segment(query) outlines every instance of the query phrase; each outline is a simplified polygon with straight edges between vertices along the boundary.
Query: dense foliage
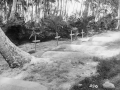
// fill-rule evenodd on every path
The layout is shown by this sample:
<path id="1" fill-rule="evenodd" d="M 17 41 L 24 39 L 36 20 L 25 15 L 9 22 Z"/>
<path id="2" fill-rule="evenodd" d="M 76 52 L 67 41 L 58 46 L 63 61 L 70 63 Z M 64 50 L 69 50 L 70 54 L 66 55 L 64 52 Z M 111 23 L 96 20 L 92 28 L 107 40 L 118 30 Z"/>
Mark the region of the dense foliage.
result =
<path id="1" fill-rule="evenodd" d="M 60 37 L 61 35 L 61 38 L 70 38 L 70 30 L 75 27 L 78 29 L 79 35 L 80 37 L 82 29 L 85 33 L 85 35 L 89 35 L 101 32 L 105 30 L 114 30 L 116 29 L 118 20 L 116 19 L 118 6 L 118 0 L 88 0 L 84 1 L 76 0 L 73 2 L 70 1 L 72 0 L 44 0 L 46 1 L 39 0 L 35 0 L 31 1 L 27 0 L 20 0 L 19 2 L 16 0 L 2 0 L 0 4 L 1 15 L 0 16 L 0 25 L 6 33 L 7 35 L 10 34 L 15 34 L 10 36 L 14 36 L 19 39 L 19 40 L 24 38 L 29 39 L 34 29 L 38 34 L 37 33 L 37 38 L 41 40 L 42 41 L 51 39 L 55 39 L 56 33 L 56 31 Z M 74 8 L 76 4 L 74 3 L 77 3 L 83 7 L 85 6 L 85 8 L 75 12 L 74 14 L 68 15 L 68 8 L 72 7 L 73 6 L 68 6 L 67 7 L 68 3 L 73 3 Z M 12 8 L 16 3 L 16 8 L 15 10 L 11 10 L 14 8 Z M 30 38 L 32 39 L 35 37 L 33 36 Z M 11 19 L 10 16 L 13 15 L 13 16 Z M 74 11 L 77 9 L 73 8 L 75 9 Z M 17 3 L 14 2 L 16 1 Z M 58 4 L 58 8 L 57 6 Z"/>

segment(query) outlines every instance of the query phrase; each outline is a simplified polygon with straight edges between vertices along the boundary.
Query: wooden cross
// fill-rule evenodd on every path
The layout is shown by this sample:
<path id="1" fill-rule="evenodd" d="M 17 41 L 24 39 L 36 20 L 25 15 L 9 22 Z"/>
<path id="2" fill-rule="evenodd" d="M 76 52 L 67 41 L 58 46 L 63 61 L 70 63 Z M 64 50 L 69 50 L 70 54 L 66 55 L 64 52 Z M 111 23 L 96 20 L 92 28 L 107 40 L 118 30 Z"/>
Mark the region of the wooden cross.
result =
<path id="1" fill-rule="evenodd" d="M 71 42 L 72 42 L 73 36 L 74 35 L 71 29 L 71 35 L 70 33 L 71 38 Z"/>
<path id="2" fill-rule="evenodd" d="M 35 40 L 31 42 L 35 43 L 35 53 L 36 51 L 36 46 L 39 41 L 40 43 L 40 40 L 36 40 L 37 35 L 35 33 Z"/>
<path id="3" fill-rule="evenodd" d="M 81 33 L 82 35 L 82 39 L 84 35 L 83 28 Z"/>
<path id="4" fill-rule="evenodd" d="M 31 42 L 35 43 L 35 53 L 36 51 L 36 46 L 38 42 L 39 42 L 41 41 L 36 39 L 37 38 L 37 34 L 39 33 L 35 32 L 34 28 L 31 35 L 29 38 L 29 40 L 32 36 L 36 36 L 33 38 L 36 38 Z"/>
<path id="5" fill-rule="evenodd" d="M 58 47 L 58 43 L 60 36 L 59 37 L 57 32 L 56 31 L 56 35 L 55 39 L 57 39 L 57 45 Z"/>
<path id="6" fill-rule="evenodd" d="M 36 34 L 35 30 L 33 29 L 32 28 L 32 33 L 29 38 L 29 39 Z"/>

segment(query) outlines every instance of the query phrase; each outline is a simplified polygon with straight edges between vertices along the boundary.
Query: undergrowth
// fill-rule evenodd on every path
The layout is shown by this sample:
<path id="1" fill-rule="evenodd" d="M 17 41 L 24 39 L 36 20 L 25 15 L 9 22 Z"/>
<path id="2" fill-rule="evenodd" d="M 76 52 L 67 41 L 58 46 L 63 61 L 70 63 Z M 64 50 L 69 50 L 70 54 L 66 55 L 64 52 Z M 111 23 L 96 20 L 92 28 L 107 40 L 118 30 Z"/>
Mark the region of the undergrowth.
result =
<path id="1" fill-rule="evenodd" d="M 96 76 L 88 77 L 78 83 L 74 85 L 73 86 L 70 90 L 118 90 L 120 89 L 119 85 L 117 88 L 113 89 L 107 88 L 109 89 L 104 88 L 102 85 L 104 81 L 104 80 L 108 79 L 109 80 L 113 80 L 112 82 L 115 84 L 117 81 L 120 81 L 118 80 L 114 81 L 114 77 L 115 78 L 118 77 L 119 73 L 120 75 L 120 60 L 118 60 L 118 59 L 114 57 L 112 58 L 107 59 L 93 58 L 93 60 L 99 62 L 99 65 L 97 67 L 97 71 L 98 75 Z"/>
<path id="2" fill-rule="evenodd" d="M 99 73 L 99 77 L 102 79 L 109 79 L 115 76 L 120 73 L 120 60 L 116 59 L 118 58 L 112 57 L 114 58 L 103 60 L 101 60 L 97 68 L 98 69 L 97 72 Z"/>
<path id="3" fill-rule="evenodd" d="M 26 80 L 35 81 L 41 83 L 42 83 L 47 86 L 51 86 L 52 89 L 49 90 L 62 90 L 60 89 L 59 89 L 61 84 L 68 82 L 70 82 L 70 80 L 75 80 L 68 75 L 68 74 L 73 66 L 74 66 L 74 64 L 73 62 L 59 61 L 55 61 L 55 62 L 49 65 L 44 63 L 36 65 L 30 68 L 30 74 L 26 77 L 23 79 Z M 107 89 L 103 87 L 103 84 L 106 79 L 111 80 L 111 79 L 114 80 L 114 78 L 118 76 L 120 73 L 120 60 L 116 59 L 118 58 L 112 57 L 114 58 L 105 59 L 97 58 L 93 58 L 93 61 L 98 62 L 99 62 L 98 66 L 96 67 L 97 69 L 97 73 L 99 74 L 95 74 L 97 75 L 91 77 L 87 77 L 83 80 L 81 82 L 81 80 L 77 83 L 76 83 L 72 86 L 71 86 L 70 90 L 119 90 L 119 85 L 115 84 L 120 82 L 117 81 L 120 81 L 120 80 L 116 81 L 114 81 L 114 83 L 117 88 L 113 89 Z M 77 64 L 75 64 L 75 66 L 80 65 L 84 65 L 84 64 L 77 62 Z M 69 89 L 65 89 L 63 90 L 67 90 Z"/>
<path id="4" fill-rule="evenodd" d="M 59 84 L 63 82 L 67 82 L 68 78 L 67 74 L 69 71 L 69 69 L 71 66 L 69 62 L 64 62 L 66 63 L 60 62 L 56 62 L 54 63 L 49 65 L 44 63 L 36 65 L 31 68 L 29 76 L 24 78 L 24 80 L 34 81 L 43 82 L 45 83 L 43 84 L 49 84 L 50 85 L 54 83 L 55 86 L 57 86 L 55 84 Z"/>
<path id="5" fill-rule="evenodd" d="M 74 82 L 74 79 L 75 79 L 79 77 L 74 78 L 74 76 L 73 77 L 70 75 L 69 74 L 72 69 L 73 68 L 77 68 L 80 64 L 81 66 L 85 65 L 81 62 L 81 58 L 80 60 L 76 61 L 78 60 L 69 61 L 71 60 L 67 60 L 53 61 L 55 62 L 51 64 L 41 63 L 33 65 L 30 67 L 28 73 L 29 71 L 29 75 L 26 75 L 28 76 L 23 79 L 25 80 L 34 81 L 40 83 L 41 83 L 46 86 L 51 88 L 53 88 L 48 90 L 61 90 L 60 87 L 61 89 L 61 85 L 68 82 L 68 83 L 72 81 Z M 83 58 L 82 60 L 84 60 Z"/>

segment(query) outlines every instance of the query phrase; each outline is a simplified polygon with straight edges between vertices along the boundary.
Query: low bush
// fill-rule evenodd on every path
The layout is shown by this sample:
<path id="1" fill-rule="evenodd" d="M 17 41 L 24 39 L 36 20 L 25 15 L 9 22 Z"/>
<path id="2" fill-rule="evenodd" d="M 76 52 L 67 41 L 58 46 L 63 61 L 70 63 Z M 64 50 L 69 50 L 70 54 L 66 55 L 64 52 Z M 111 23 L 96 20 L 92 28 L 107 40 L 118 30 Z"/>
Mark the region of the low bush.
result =
<path id="1" fill-rule="evenodd" d="M 88 32 L 88 31 L 87 27 L 90 21 L 91 21 L 96 17 L 92 16 L 88 16 L 90 17 L 87 17 L 83 18 L 85 17 L 76 19 L 71 17 L 68 21 L 70 26 L 73 27 L 79 28 L 78 29 L 79 33 L 83 32 L 82 31 L 82 29 L 85 33 L 86 35 Z"/>
<path id="2" fill-rule="evenodd" d="M 103 17 L 98 21 L 96 22 L 99 29 L 100 28 L 103 30 L 114 30 L 116 28 L 117 24 L 117 19 L 112 18 L 112 15 L 110 14 L 106 15 L 108 16 Z"/>
<path id="3" fill-rule="evenodd" d="M 95 22 L 95 17 L 93 16 L 84 17 L 76 19 L 74 16 L 69 17 L 69 18 L 66 22 L 62 17 L 62 16 L 49 15 L 48 17 L 44 18 L 42 18 L 39 22 L 33 21 L 32 20 L 25 23 L 24 20 L 24 18 L 19 16 L 20 15 L 16 13 L 15 18 L 11 20 L 8 20 L 6 25 L 4 26 L 7 28 L 5 32 L 7 31 L 12 32 L 11 30 L 14 29 L 13 32 L 16 28 L 16 35 L 19 40 L 25 38 L 27 38 L 28 39 L 32 33 L 33 29 L 37 31 L 38 32 L 40 33 L 36 37 L 42 41 L 48 40 L 55 39 L 56 33 L 57 32 L 60 37 L 63 38 L 70 38 L 70 30 L 75 27 L 77 28 L 79 33 L 81 33 L 83 29 L 84 33 L 85 31 L 84 36 L 87 35 L 92 32 L 92 34 L 95 32 L 100 32 L 99 29 L 100 27 L 103 31 L 105 29 L 109 29 L 113 30 L 115 29 L 117 20 L 116 19 L 112 19 L 111 15 L 107 15 L 107 16 L 102 18 L 97 22 Z M 0 23 L 2 21 L 1 17 L 0 19 Z M 35 39 L 34 38 L 33 36 L 31 40 Z M 81 36 L 81 34 L 78 35 Z"/>
<path id="4" fill-rule="evenodd" d="M 38 38 L 43 41 L 46 40 L 55 39 L 56 33 L 57 32 L 60 37 L 61 35 L 61 38 L 69 38 L 70 30 L 70 29 L 67 25 L 67 24 L 63 19 L 61 16 L 51 16 L 51 15 L 43 19 L 41 19 L 41 21 L 37 23 L 33 21 L 29 21 L 26 23 L 26 27 L 30 29 L 32 29 L 29 31 L 33 31 L 31 30 L 33 29 L 38 31 L 39 33 L 39 35 L 37 35 Z M 31 32 L 30 33 L 31 35 Z"/>
<path id="5" fill-rule="evenodd" d="M 109 89 L 105 89 L 102 87 L 101 81 L 99 81 L 97 77 L 86 78 L 78 83 L 78 84 L 75 85 L 70 90 L 109 90 Z M 110 89 L 111 90 L 111 89 Z"/>

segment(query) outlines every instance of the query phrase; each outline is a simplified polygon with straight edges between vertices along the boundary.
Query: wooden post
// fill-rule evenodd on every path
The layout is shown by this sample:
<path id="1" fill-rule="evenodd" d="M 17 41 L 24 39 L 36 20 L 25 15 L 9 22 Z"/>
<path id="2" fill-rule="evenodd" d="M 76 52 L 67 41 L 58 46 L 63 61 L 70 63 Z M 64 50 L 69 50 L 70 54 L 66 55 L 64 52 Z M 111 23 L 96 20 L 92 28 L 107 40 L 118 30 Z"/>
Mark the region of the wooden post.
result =
<path id="1" fill-rule="evenodd" d="M 40 33 L 38 33 L 33 29 L 32 33 L 29 38 L 30 39 L 33 35 L 35 40 L 31 41 L 34 43 L 35 43 L 35 53 L 36 51 L 36 46 L 39 41 L 40 43 L 40 40 L 37 40 L 37 35 Z"/>
<path id="2" fill-rule="evenodd" d="M 82 39 L 84 36 L 83 28 L 81 33 L 82 35 Z"/>
<path id="3" fill-rule="evenodd" d="M 59 37 L 57 32 L 56 31 L 56 35 L 55 39 L 57 39 L 57 47 L 59 43 L 58 43 L 60 36 Z"/>
<path id="4" fill-rule="evenodd" d="M 41 41 L 36 39 L 37 37 L 37 33 L 36 35 L 35 33 L 35 40 L 32 42 L 35 43 L 35 53 L 37 51 L 36 48 L 38 42 L 39 42 Z"/>
<path id="5" fill-rule="evenodd" d="M 73 36 L 74 35 L 71 29 L 71 35 L 70 33 L 71 38 L 71 42 L 72 42 Z"/>
<path id="6" fill-rule="evenodd" d="M 35 32 L 33 28 L 32 33 L 29 38 L 29 39 L 36 34 L 35 33 Z"/>

